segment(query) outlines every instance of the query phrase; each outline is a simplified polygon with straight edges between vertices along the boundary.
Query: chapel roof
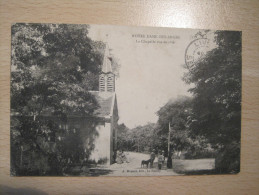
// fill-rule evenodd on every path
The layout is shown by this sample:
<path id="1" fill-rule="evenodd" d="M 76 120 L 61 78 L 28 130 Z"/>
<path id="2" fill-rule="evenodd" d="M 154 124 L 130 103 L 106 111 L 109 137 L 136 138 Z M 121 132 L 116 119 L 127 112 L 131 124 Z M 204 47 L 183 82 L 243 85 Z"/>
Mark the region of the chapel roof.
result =
<path id="1" fill-rule="evenodd" d="M 113 114 L 113 110 L 116 99 L 115 94 L 114 92 L 106 92 L 92 91 L 88 91 L 93 95 L 94 95 L 99 105 L 99 108 L 93 113 L 95 114 L 99 117 L 109 117 Z"/>

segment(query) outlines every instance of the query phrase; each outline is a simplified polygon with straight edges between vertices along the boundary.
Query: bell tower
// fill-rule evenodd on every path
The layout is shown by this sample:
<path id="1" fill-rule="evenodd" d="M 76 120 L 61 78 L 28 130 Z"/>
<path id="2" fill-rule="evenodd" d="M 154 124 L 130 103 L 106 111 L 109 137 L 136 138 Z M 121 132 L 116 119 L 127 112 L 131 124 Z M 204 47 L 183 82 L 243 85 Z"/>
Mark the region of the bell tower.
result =
<path id="1" fill-rule="evenodd" d="M 109 50 L 108 42 L 106 41 L 104 56 L 103 61 L 102 67 L 102 71 L 100 75 L 99 76 L 99 91 L 102 92 L 115 92 L 115 76 L 113 72 L 112 71 L 112 59 L 110 55 Z"/>

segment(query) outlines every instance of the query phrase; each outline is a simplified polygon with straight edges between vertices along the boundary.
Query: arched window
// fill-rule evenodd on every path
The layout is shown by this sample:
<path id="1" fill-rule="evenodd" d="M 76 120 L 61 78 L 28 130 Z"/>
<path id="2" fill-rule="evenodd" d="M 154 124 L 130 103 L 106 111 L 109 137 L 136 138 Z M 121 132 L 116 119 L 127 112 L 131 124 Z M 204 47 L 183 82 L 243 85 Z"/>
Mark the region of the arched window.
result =
<path id="1" fill-rule="evenodd" d="M 105 79 L 102 75 L 99 79 L 99 91 L 105 91 Z"/>
<path id="2" fill-rule="evenodd" d="M 114 80 L 113 76 L 109 76 L 107 80 L 107 91 L 112 92 L 114 91 Z"/>

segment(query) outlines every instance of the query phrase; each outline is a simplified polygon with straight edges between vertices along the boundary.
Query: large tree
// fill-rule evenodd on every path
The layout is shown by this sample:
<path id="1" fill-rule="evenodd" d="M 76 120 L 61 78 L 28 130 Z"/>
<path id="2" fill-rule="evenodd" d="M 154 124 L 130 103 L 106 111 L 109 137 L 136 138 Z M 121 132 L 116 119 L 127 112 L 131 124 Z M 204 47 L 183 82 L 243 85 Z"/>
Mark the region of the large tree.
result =
<path id="1" fill-rule="evenodd" d="M 189 127 L 192 122 L 192 114 L 193 98 L 185 96 L 180 96 L 176 99 L 173 99 L 167 102 L 164 106 L 160 108 L 157 114 L 159 118 L 155 130 L 155 132 L 160 139 L 156 143 L 158 147 L 166 151 L 168 150 L 169 123 L 170 125 L 170 152 L 177 151 L 183 151 L 187 152 L 187 158 L 197 158 L 209 156 L 206 152 L 209 147 L 209 144 L 204 136 L 194 136 L 190 131 Z"/>
<path id="2" fill-rule="evenodd" d="M 160 108 L 157 114 L 159 118 L 158 119 L 156 131 L 159 136 L 161 139 L 160 147 L 162 147 L 166 152 L 168 145 L 169 125 L 170 123 L 171 130 L 171 134 L 170 141 L 172 144 L 172 150 L 182 150 L 187 148 L 188 146 L 188 133 L 186 125 L 187 125 L 188 117 L 190 114 L 191 102 L 191 98 L 185 96 L 181 96 L 174 100 L 174 99 L 170 100 L 167 104 Z"/>
<path id="3" fill-rule="evenodd" d="M 82 116 L 89 116 L 93 117 L 93 112 L 98 106 L 97 101 L 87 90 L 98 90 L 98 74 L 101 69 L 102 58 L 103 54 L 102 52 L 103 44 L 92 41 L 88 36 L 88 25 L 42 24 L 14 24 L 12 27 L 12 38 L 11 93 L 11 105 L 12 115 L 16 115 L 11 122 L 12 168 L 19 170 L 26 166 L 22 163 L 26 161 L 25 156 L 30 164 L 29 168 L 33 167 L 37 170 L 42 172 L 37 174 L 45 174 L 47 170 L 51 170 L 51 164 L 45 163 L 47 167 L 43 167 L 40 162 L 54 162 L 59 160 L 50 160 L 54 155 L 53 147 L 57 149 L 59 147 L 51 145 L 52 137 L 61 129 L 51 120 L 46 120 L 42 121 L 40 116 L 44 114 L 61 118 L 62 120 L 66 120 L 68 114 L 76 114 Z M 75 139 L 75 136 L 69 135 L 66 139 Z M 71 154 L 67 159 L 74 158 Z M 36 159 L 35 154 L 40 155 Z M 102 48 L 96 48 L 101 45 Z M 58 151 L 62 152 L 62 148 Z"/>
<path id="4" fill-rule="evenodd" d="M 218 46 L 208 53 L 190 68 L 188 70 L 183 79 L 188 83 L 192 83 L 194 87 L 190 89 L 194 97 L 193 101 L 192 116 L 193 123 L 190 124 L 190 128 L 193 134 L 205 136 L 214 147 L 219 150 L 219 154 L 216 160 L 216 167 L 219 172 L 239 172 L 240 144 L 241 120 L 241 37 L 241 32 L 229 31 L 216 31 L 215 36 L 215 42 Z"/>
<path id="5" fill-rule="evenodd" d="M 73 25 L 16 24 L 12 28 L 12 78 L 11 83 L 12 101 L 11 108 L 23 115 L 31 115 L 38 116 L 45 108 L 56 114 L 68 113 L 68 111 L 79 112 L 90 115 L 93 111 L 95 103 L 91 95 L 86 89 L 98 89 L 98 72 L 100 71 L 101 59 L 101 54 L 94 51 L 92 42 L 87 36 L 87 26 Z"/>

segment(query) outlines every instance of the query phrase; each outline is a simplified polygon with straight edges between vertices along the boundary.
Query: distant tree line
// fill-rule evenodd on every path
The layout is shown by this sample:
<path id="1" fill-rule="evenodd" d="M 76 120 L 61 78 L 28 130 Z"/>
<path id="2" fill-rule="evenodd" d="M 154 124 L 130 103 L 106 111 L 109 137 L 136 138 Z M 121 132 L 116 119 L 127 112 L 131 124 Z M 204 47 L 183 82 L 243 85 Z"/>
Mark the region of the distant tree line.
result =
<path id="1" fill-rule="evenodd" d="M 154 130 L 155 124 L 153 123 L 149 123 L 149 124 L 142 126 L 137 126 L 136 128 L 130 129 L 123 124 L 118 125 L 118 141 L 117 146 L 118 144 L 118 149 L 126 150 L 127 151 L 132 151 L 148 153 L 150 152 L 150 148 L 154 148 L 154 143 L 152 142 L 156 139 L 154 139 Z"/>
<path id="2" fill-rule="evenodd" d="M 149 123 L 146 125 L 136 127 L 132 129 L 127 128 L 124 123 L 118 126 L 118 147 L 123 150 L 147 153 L 151 153 L 153 149 L 157 152 L 164 150 L 166 156 L 168 156 L 168 147 L 169 125 L 170 121 L 170 151 L 171 153 L 182 151 L 186 152 L 185 155 L 186 158 L 206 158 L 215 156 L 215 151 L 208 142 L 204 136 L 196 136 L 192 135 L 189 128 L 188 128 L 191 122 L 191 114 L 192 98 L 184 96 L 181 96 L 174 100 L 170 100 L 167 104 L 160 108 L 160 110 L 156 113 L 159 117 L 157 123 Z"/>

